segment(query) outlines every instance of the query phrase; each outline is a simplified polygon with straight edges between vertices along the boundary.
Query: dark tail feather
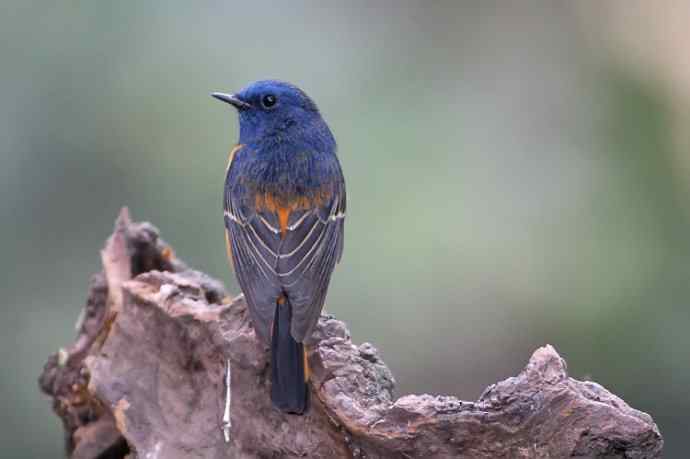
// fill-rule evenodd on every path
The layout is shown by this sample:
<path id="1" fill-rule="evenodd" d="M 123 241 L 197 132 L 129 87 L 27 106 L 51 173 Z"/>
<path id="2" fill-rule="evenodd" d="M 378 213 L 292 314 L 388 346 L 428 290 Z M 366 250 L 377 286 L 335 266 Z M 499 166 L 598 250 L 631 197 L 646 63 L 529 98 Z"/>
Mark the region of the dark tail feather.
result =
<path id="1" fill-rule="evenodd" d="M 271 396 L 274 406 L 284 412 L 294 414 L 302 414 L 307 411 L 309 402 L 308 398 L 309 394 L 305 369 L 305 357 L 303 345 L 294 340 L 290 333 L 290 326 L 292 311 L 288 300 L 277 303 L 274 318 L 271 345 L 271 355 L 272 383 Z"/>

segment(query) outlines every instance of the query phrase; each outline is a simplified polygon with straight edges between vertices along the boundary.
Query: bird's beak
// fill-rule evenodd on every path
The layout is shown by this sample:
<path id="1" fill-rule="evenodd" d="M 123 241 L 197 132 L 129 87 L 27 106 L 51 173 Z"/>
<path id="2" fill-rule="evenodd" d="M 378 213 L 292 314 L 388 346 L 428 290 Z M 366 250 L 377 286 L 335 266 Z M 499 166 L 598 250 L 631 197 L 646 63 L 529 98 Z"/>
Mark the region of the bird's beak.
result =
<path id="1" fill-rule="evenodd" d="M 213 92 L 211 95 L 215 98 L 224 102 L 228 103 L 232 105 L 239 110 L 249 108 L 252 106 L 250 104 L 238 98 L 236 95 L 217 92 Z"/>

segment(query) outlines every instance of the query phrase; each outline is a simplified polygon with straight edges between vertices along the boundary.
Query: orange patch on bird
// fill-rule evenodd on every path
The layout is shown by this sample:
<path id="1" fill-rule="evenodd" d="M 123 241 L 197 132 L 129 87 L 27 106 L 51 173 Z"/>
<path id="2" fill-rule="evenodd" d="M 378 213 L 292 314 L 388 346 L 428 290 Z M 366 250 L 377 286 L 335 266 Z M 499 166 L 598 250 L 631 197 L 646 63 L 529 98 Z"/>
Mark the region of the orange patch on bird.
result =
<path id="1" fill-rule="evenodd" d="M 305 382 L 309 381 L 311 372 L 310 369 L 308 358 L 308 352 L 307 347 L 308 346 L 304 345 L 303 350 L 303 356 L 304 374 Z"/>
<path id="2" fill-rule="evenodd" d="M 310 209 L 324 205 L 331 197 L 332 195 L 331 191 L 323 187 L 310 196 L 299 196 L 294 199 L 290 202 L 294 209 Z"/>
<path id="3" fill-rule="evenodd" d="M 279 208 L 278 213 L 279 225 L 281 233 L 281 238 L 284 238 L 287 231 L 289 216 L 291 212 L 291 208 Z"/>
<path id="4" fill-rule="evenodd" d="M 229 233 L 227 229 L 226 228 L 225 233 L 226 253 L 228 260 L 232 262 L 233 258 L 231 245 L 229 237 Z"/>
<path id="5" fill-rule="evenodd" d="M 266 211 L 274 214 L 278 217 L 279 227 L 282 239 L 286 235 L 290 214 L 296 210 L 309 210 L 324 205 L 332 196 L 331 190 L 324 187 L 308 196 L 301 195 L 282 196 L 269 192 L 260 192 L 255 194 L 254 199 L 255 208 L 259 211 Z"/>
<path id="6" fill-rule="evenodd" d="M 332 195 L 331 191 L 325 188 L 320 189 L 308 196 L 301 195 L 286 196 L 282 196 L 269 192 L 261 192 L 256 194 L 254 198 L 255 204 L 255 208 L 259 211 L 265 211 L 277 214 L 280 220 L 282 215 L 287 214 L 288 218 L 290 213 L 296 210 L 303 210 L 312 209 L 323 205 L 330 199 Z"/>
<path id="7" fill-rule="evenodd" d="M 265 210 L 269 212 L 276 213 L 279 207 L 279 199 L 274 194 L 270 193 L 257 193 L 255 196 L 255 206 L 257 210 Z"/>

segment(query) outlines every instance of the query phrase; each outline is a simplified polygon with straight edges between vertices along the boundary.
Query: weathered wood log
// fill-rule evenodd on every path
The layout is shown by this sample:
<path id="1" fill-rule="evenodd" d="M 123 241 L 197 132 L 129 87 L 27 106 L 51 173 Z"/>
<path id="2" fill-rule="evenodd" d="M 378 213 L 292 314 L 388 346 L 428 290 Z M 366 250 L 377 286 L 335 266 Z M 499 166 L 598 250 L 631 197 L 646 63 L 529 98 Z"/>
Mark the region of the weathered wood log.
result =
<path id="1" fill-rule="evenodd" d="M 285 415 L 271 407 L 267 350 L 256 340 L 242 296 L 230 300 L 221 283 L 183 265 L 151 224 L 131 222 L 123 210 L 102 254 L 103 271 L 93 277 L 75 344 L 50 357 L 40 378 L 41 389 L 52 397 L 55 411 L 64 423 L 68 455 L 79 459 L 132 457 L 147 458 L 437 458 L 659 458 L 664 442 L 651 416 L 634 409 L 597 383 L 568 378 L 565 361 L 548 345 L 535 351 L 521 374 L 490 386 L 475 403 L 449 396 L 409 395 L 394 399 L 394 378 L 371 344 L 354 345 L 345 324 L 324 313 L 316 331 L 318 343 L 309 349 L 313 407 L 306 416 Z M 225 397 L 225 364 L 230 363 L 230 411 L 229 442 L 225 442 L 222 427 Z"/>

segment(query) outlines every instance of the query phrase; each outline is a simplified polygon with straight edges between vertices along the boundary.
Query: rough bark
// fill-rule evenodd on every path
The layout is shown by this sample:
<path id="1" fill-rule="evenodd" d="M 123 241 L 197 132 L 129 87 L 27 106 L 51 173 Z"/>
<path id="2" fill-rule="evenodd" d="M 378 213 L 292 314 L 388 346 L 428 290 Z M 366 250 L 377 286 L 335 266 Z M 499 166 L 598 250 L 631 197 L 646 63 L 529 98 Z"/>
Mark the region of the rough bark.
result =
<path id="1" fill-rule="evenodd" d="M 451 396 L 411 395 L 394 398 L 394 378 L 371 344 L 353 344 L 345 324 L 326 314 L 321 317 L 316 333 L 319 343 L 310 348 L 312 408 L 305 417 L 282 414 L 271 407 L 267 351 L 256 339 L 241 295 L 230 300 L 221 283 L 183 265 L 149 223 L 132 223 L 124 210 L 102 253 L 103 271 L 93 276 L 75 344 L 50 357 L 40 378 L 41 389 L 52 397 L 55 411 L 64 423 L 68 455 L 79 459 L 136 457 L 143 458 L 414 458 L 418 457 L 505 458 L 660 458 L 664 440 L 650 416 L 635 409 L 596 383 L 568 378 L 565 362 L 550 345 L 536 350 L 521 374 L 489 386 L 476 402 L 463 401 Z M 224 442 L 222 428 L 225 388 L 224 380 L 226 361 L 231 365 L 231 415 L 230 442 Z"/>

